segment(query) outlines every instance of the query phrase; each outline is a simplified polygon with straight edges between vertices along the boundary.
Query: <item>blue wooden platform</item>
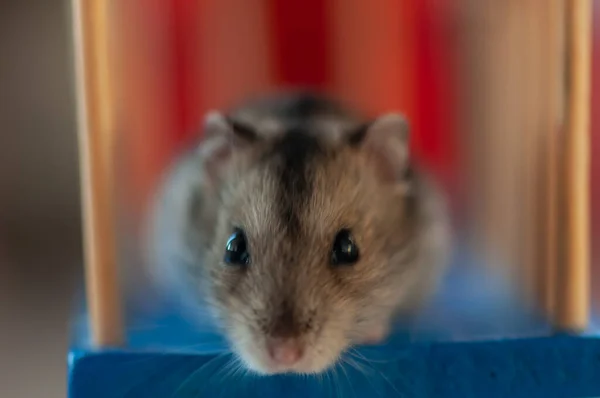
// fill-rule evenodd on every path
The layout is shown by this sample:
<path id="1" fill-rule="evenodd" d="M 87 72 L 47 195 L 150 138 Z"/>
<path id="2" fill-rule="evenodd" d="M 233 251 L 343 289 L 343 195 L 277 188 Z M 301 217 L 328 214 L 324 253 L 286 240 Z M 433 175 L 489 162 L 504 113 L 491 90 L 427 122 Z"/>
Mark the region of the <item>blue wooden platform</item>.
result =
<path id="1" fill-rule="evenodd" d="M 288 376 L 264 377 L 247 374 L 237 367 L 222 338 L 209 327 L 201 328 L 189 324 L 168 305 L 147 312 L 134 307 L 129 310 L 128 345 L 127 349 L 94 351 L 88 347 L 86 325 L 83 315 L 75 320 L 73 347 L 68 357 L 69 375 L 69 398 L 164 397 L 367 397 L 484 397 L 544 398 L 561 397 L 600 397 L 600 339 L 594 330 L 577 336 L 553 335 L 545 322 L 532 311 L 528 311 L 508 293 L 506 286 L 469 266 L 469 259 L 459 258 L 449 274 L 439 295 L 410 332 L 399 329 L 382 345 L 375 347 L 358 347 L 347 354 L 344 362 L 324 375 L 310 377 Z"/>

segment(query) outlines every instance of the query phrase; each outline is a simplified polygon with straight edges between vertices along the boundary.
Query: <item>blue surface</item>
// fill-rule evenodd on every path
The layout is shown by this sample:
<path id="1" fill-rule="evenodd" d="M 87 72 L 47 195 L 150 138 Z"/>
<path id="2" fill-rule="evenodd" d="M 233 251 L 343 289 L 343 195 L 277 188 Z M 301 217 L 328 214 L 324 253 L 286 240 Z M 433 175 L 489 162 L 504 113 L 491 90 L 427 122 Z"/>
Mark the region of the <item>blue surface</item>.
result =
<path id="1" fill-rule="evenodd" d="M 261 377 L 221 370 L 225 368 L 230 357 L 226 355 L 205 355 L 73 352 L 70 359 L 69 389 L 71 398 L 154 397 L 342 397 L 453 397 L 518 398 L 589 397 L 600 396 L 600 340 L 595 338 L 561 336 L 557 337 L 478 342 L 413 343 L 395 352 L 361 351 L 359 355 L 367 359 L 354 358 L 357 369 L 350 365 L 329 372 L 327 376 L 304 378 L 291 376 Z"/>
<path id="2" fill-rule="evenodd" d="M 118 351 L 94 351 L 88 347 L 85 314 L 77 318 L 75 324 L 73 348 L 69 356 L 69 394 L 70 398 L 163 397 L 395 397 L 528 397 L 600 397 L 600 341 L 592 330 L 584 336 L 552 336 L 547 324 L 510 295 L 506 285 L 469 265 L 473 262 L 464 257 L 457 259 L 446 279 L 438 296 L 410 331 L 398 329 L 383 345 L 376 347 L 357 347 L 344 356 L 345 361 L 324 375 L 309 377 L 288 376 L 264 377 L 247 374 L 237 367 L 222 338 L 210 325 L 192 325 L 169 304 L 142 309 L 135 305 L 129 304 L 128 348 Z"/>

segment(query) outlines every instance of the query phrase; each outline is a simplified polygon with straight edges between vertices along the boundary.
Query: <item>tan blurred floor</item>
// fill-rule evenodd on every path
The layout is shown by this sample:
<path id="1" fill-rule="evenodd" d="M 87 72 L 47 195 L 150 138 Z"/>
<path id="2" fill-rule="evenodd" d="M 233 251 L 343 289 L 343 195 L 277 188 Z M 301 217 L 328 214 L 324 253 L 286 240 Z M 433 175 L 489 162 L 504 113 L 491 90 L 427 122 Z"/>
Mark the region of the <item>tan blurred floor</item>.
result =
<path id="1" fill-rule="evenodd" d="M 20 236 L 15 236 L 13 228 L 9 237 L 5 236 L 1 241 L 0 268 L 0 394 L 1 398 L 57 398 L 66 396 L 66 355 L 68 347 L 67 320 L 72 301 L 72 294 L 80 267 L 79 239 L 71 232 L 54 230 L 50 231 L 31 230 Z"/>
<path id="2" fill-rule="evenodd" d="M 77 151 L 69 50 L 68 0 L 1 0 L 0 5 L 0 125 L 0 398 L 65 398 L 66 392 L 67 317 L 74 281 L 81 267 L 78 231 L 79 225 Z"/>

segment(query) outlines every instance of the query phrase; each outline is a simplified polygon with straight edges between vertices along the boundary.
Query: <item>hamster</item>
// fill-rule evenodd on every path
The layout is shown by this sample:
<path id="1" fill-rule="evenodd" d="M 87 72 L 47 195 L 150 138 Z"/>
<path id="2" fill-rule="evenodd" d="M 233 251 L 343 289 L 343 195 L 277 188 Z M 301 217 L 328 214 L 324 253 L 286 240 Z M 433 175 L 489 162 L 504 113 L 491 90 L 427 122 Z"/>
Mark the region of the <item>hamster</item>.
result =
<path id="1" fill-rule="evenodd" d="M 434 292 L 449 256 L 450 234 L 445 200 L 433 181 L 409 157 L 409 126 L 404 117 L 392 112 L 370 120 L 330 99 L 316 94 L 290 93 L 254 100 L 225 112 L 211 111 L 205 116 L 203 139 L 179 158 L 161 185 L 151 216 L 149 249 L 153 275 L 169 290 L 182 293 L 185 301 L 205 303 L 237 356 L 247 368 L 260 374 L 293 373 L 319 373 L 333 366 L 350 345 L 377 342 L 386 338 L 393 318 L 413 316 Z"/>

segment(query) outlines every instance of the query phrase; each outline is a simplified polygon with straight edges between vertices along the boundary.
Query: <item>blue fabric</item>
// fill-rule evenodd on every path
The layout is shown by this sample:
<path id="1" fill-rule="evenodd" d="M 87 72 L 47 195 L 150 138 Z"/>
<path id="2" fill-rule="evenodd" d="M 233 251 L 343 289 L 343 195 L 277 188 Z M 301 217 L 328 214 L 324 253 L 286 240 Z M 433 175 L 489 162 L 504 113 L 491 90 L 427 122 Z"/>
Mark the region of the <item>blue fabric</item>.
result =
<path id="1" fill-rule="evenodd" d="M 600 396 L 600 340 L 594 330 L 579 336 L 553 336 L 544 321 L 509 294 L 510 289 L 497 278 L 481 272 L 467 256 L 458 256 L 437 297 L 410 331 L 400 328 L 383 344 L 377 347 L 358 347 L 345 355 L 345 362 L 324 375 L 309 377 L 288 376 L 262 377 L 247 374 L 237 366 L 222 337 L 213 329 L 190 324 L 171 304 L 166 303 L 149 311 L 130 304 L 128 312 L 127 348 L 117 351 L 94 351 L 87 344 L 88 336 L 84 313 L 75 318 L 72 350 L 69 357 L 69 397 L 77 398 L 237 397 L 451 397 L 516 398 L 589 397 Z"/>
<path id="2" fill-rule="evenodd" d="M 155 397 L 394 397 L 451 397 L 516 398 L 589 397 L 600 396 L 600 340 L 592 337 L 558 336 L 542 338 L 457 343 L 453 342 L 413 343 L 395 351 L 361 350 L 353 356 L 354 366 L 346 365 L 329 372 L 326 376 L 304 378 L 291 376 L 265 377 L 246 375 L 226 367 L 230 357 L 226 354 L 149 354 L 118 352 L 72 352 L 69 364 L 69 394 L 70 398 Z"/>

